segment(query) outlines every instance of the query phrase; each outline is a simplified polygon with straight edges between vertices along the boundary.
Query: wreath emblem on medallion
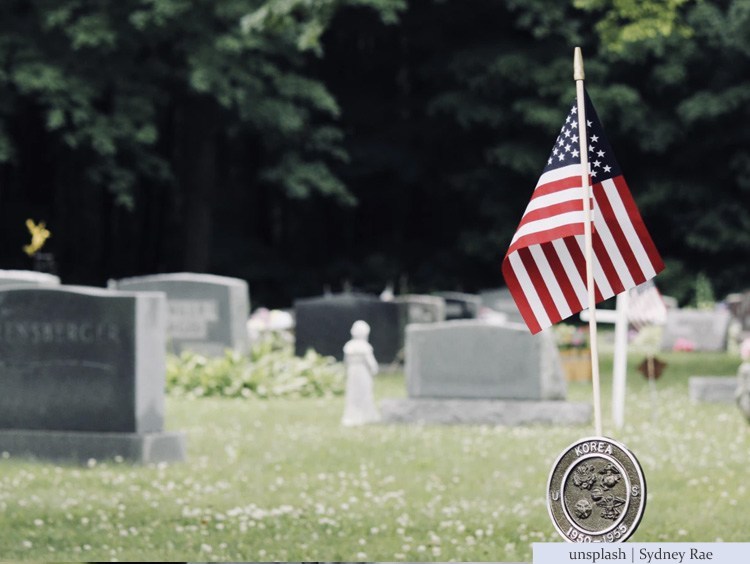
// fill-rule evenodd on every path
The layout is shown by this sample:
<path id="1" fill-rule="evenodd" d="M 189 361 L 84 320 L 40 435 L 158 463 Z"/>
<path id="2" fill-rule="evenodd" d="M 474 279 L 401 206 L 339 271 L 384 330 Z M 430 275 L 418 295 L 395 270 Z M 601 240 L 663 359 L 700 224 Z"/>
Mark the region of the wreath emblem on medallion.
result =
<path id="1" fill-rule="evenodd" d="M 575 503 L 573 510 L 579 519 L 586 519 L 592 514 L 594 505 L 601 508 L 600 517 L 604 519 L 615 520 L 619 517 L 625 500 L 614 495 L 610 490 L 616 487 L 622 478 L 621 472 L 613 463 L 608 463 L 598 471 L 593 463 L 583 463 L 574 470 L 572 479 L 575 486 L 582 490 L 588 490 L 592 502 L 583 498 Z"/>
<path id="2" fill-rule="evenodd" d="M 573 477 L 573 481 L 575 485 L 581 489 L 589 489 L 596 483 L 597 479 L 594 464 L 582 464 L 576 468 Z"/>

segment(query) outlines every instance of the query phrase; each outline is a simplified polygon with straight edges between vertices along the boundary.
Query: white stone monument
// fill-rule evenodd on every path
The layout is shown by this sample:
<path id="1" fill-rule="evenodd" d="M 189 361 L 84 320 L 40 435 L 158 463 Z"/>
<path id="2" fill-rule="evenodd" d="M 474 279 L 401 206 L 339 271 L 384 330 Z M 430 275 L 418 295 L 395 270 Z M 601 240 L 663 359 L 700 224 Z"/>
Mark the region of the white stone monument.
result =
<path id="1" fill-rule="evenodd" d="M 370 327 L 366 322 L 359 320 L 352 325 L 351 332 L 352 339 L 347 342 L 343 348 L 347 375 L 345 397 L 345 408 L 341 425 L 348 426 L 362 425 L 379 421 L 380 417 L 374 402 L 373 387 L 373 377 L 378 371 L 378 365 L 373 353 L 373 348 L 368 341 Z"/>

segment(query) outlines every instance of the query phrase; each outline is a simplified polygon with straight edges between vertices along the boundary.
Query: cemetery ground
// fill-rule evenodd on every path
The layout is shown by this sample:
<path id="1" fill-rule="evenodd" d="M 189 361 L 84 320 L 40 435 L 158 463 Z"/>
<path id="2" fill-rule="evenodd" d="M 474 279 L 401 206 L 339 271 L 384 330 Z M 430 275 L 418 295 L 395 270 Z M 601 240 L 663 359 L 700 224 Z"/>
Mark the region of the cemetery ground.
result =
<path id="1" fill-rule="evenodd" d="M 168 397 L 166 428 L 184 430 L 188 437 L 188 462 L 137 467 L 120 461 L 91 461 L 85 466 L 45 463 L 4 456 L 0 463 L 0 552 L 3 560 L 105 561 L 109 560 L 332 561 L 531 561 L 531 542 L 560 541 L 547 514 L 544 491 L 549 470 L 558 454 L 573 441 L 593 433 L 592 426 L 566 427 L 409 426 L 381 425 L 353 428 L 340 427 L 343 397 L 321 399 L 192 399 Z M 648 504 L 634 541 L 748 541 L 746 509 L 750 503 L 746 472 L 750 458 L 750 429 L 734 405 L 690 404 L 686 379 L 695 374 L 733 375 L 740 359 L 719 353 L 664 353 L 658 356 L 670 363 L 653 396 L 645 379 L 634 369 L 643 357 L 634 352 L 629 360 L 625 429 L 616 432 L 610 424 L 610 377 L 603 377 L 604 433 L 628 445 L 643 465 L 648 487 Z M 405 395 L 403 374 L 378 375 L 375 388 L 379 398 Z M 591 401 L 589 383 L 570 383 L 567 396 L 573 401 Z M 611 373 L 611 355 L 602 358 L 602 375 Z"/>

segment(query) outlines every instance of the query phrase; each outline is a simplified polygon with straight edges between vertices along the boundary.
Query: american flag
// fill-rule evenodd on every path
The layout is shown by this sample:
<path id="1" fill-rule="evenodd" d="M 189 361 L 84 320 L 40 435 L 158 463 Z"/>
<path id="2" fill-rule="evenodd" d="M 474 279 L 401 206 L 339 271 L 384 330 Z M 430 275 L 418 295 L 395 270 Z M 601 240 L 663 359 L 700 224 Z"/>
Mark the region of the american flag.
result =
<path id="1" fill-rule="evenodd" d="M 583 205 L 577 107 L 574 103 L 564 123 L 503 261 L 502 268 L 506 283 L 528 327 L 533 334 L 589 307 L 586 284 Z M 585 93 L 589 170 L 592 193 L 592 232 L 595 303 L 597 303 L 649 280 L 665 267 L 647 231 L 612 151 L 589 97 Z"/>
<path id="2" fill-rule="evenodd" d="M 644 283 L 630 290 L 629 302 L 627 312 L 628 321 L 638 330 L 648 325 L 665 325 L 667 316 L 667 308 L 658 289 L 652 280 Z"/>

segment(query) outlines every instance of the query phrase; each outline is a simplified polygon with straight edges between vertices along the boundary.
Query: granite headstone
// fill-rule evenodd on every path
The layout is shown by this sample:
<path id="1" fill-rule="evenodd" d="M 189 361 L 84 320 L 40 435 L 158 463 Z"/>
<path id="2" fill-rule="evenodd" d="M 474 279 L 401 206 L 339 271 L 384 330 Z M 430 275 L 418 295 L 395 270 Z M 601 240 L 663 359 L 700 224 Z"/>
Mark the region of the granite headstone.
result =
<path id="1" fill-rule="evenodd" d="M 508 321 L 515 322 L 524 322 L 516 304 L 507 288 L 500 288 L 498 289 L 489 289 L 480 291 L 481 305 L 494 311 L 501 313 L 506 314 Z"/>
<path id="2" fill-rule="evenodd" d="M 428 323 L 445 321 L 446 317 L 446 303 L 444 298 L 436 296 L 413 294 L 407 294 L 394 297 L 393 301 L 397 303 L 402 303 L 406 305 L 407 315 L 407 323 Z"/>
<path id="3" fill-rule="evenodd" d="M 579 424 L 589 421 L 591 410 L 590 405 L 565 402 L 566 387 L 558 351 L 552 333 L 547 331 L 532 337 L 524 325 L 478 320 L 457 320 L 438 323 L 407 326 L 405 367 L 409 399 L 388 399 L 381 402 L 381 414 L 385 422 L 478 423 L 510 425 L 535 423 Z"/>
<path id="4" fill-rule="evenodd" d="M 750 290 L 735 294 L 736 298 L 730 306 L 730 310 L 732 314 L 738 321 L 743 332 L 750 332 Z"/>
<path id="5" fill-rule="evenodd" d="M 693 402 L 700 403 L 735 403 L 735 394 L 738 386 L 736 377 L 732 376 L 691 376 L 688 380 L 690 398 Z"/>
<path id="6" fill-rule="evenodd" d="M 481 300 L 479 295 L 460 292 L 444 291 L 446 292 L 437 292 L 433 295 L 441 297 L 445 300 L 445 320 L 462 319 L 474 319 L 478 317 L 479 311 L 481 304 Z"/>
<path id="7" fill-rule="evenodd" d="M 25 270 L 4 270 L 0 269 L 0 288 L 7 287 L 29 287 L 52 286 L 59 286 L 61 282 L 59 277 L 52 274 L 41 272 Z"/>
<path id="8" fill-rule="evenodd" d="M 741 352 L 743 361 L 738 369 L 736 380 L 737 384 L 735 395 L 735 400 L 740 411 L 749 423 L 750 421 L 750 340 Z"/>
<path id="9" fill-rule="evenodd" d="M 121 279 L 115 283 L 118 289 L 129 291 L 160 291 L 166 294 L 168 306 L 168 318 L 167 333 L 169 350 L 176 353 L 189 350 L 208 355 L 221 356 L 227 348 L 242 353 L 247 352 L 248 344 L 247 322 L 250 309 L 248 287 L 244 280 L 230 277 L 193 273 L 170 273 Z"/>
<path id="10" fill-rule="evenodd" d="M 393 362 L 403 347 L 407 313 L 406 304 L 389 301 L 383 301 L 372 295 L 352 293 L 346 293 L 295 300 L 294 306 L 296 322 L 295 331 L 295 353 L 301 357 L 310 348 L 320 354 L 332 356 L 339 360 L 343 360 L 343 347 L 350 338 L 350 329 L 355 321 L 363 319 L 371 328 L 370 341 L 379 362 L 386 364 Z"/>
<path id="11" fill-rule="evenodd" d="M 409 397 L 552 400 L 565 398 L 566 386 L 558 352 L 552 335 L 548 332 L 533 337 L 525 327 L 515 324 L 497 324 L 471 320 L 466 320 L 424 325 L 411 325 L 407 327 L 405 372 Z"/>
<path id="12" fill-rule="evenodd" d="M 724 309 L 707 310 L 689 309 L 669 309 L 667 315 L 667 322 L 663 330 L 662 345 L 662 350 L 672 350 L 675 346 L 700 351 L 726 351 L 728 330 L 731 318 L 730 313 Z"/>
<path id="13" fill-rule="evenodd" d="M 184 439 L 179 433 L 164 433 L 164 403 L 166 300 L 162 293 L 134 293 L 73 286 L 61 286 L 56 288 L 16 288 L 0 290 L 0 450 L 30 454 L 43 458 L 66 458 L 81 459 L 120 456 L 142 462 L 183 459 Z"/>

